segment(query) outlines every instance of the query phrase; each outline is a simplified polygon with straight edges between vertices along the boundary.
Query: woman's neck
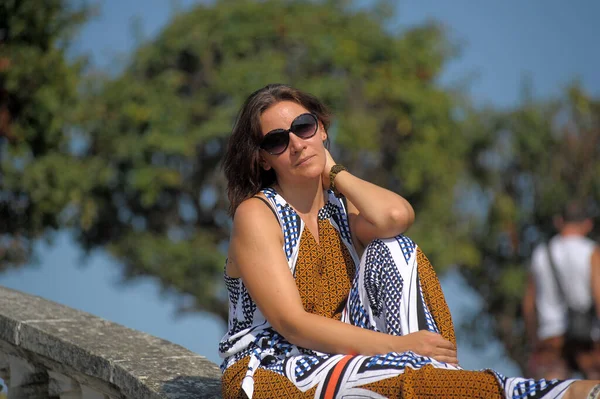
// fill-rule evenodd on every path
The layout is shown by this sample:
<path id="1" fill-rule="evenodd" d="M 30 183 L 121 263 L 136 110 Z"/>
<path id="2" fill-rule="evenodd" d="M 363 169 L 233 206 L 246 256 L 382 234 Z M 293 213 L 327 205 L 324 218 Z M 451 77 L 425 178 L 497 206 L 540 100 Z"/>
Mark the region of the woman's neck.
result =
<path id="1" fill-rule="evenodd" d="M 318 178 L 318 180 L 307 182 L 301 185 L 294 183 L 277 182 L 275 186 L 276 191 L 285 199 L 287 203 L 295 209 L 298 213 L 306 215 L 316 215 L 325 204 L 325 196 L 321 181 Z"/>

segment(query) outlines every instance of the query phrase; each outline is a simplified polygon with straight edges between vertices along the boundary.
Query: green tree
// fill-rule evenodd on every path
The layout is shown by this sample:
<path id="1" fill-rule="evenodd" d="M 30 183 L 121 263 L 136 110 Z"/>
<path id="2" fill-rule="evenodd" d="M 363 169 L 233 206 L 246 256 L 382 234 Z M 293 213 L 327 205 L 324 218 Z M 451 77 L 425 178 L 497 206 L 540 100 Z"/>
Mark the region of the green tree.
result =
<path id="1" fill-rule="evenodd" d="M 550 238 L 555 232 L 552 219 L 566 201 L 576 198 L 588 200 L 593 208 L 600 209 L 600 107 L 600 101 L 591 99 L 579 86 L 575 85 L 566 90 L 562 98 L 554 101 L 535 102 L 528 100 L 512 111 L 500 112 L 489 110 L 475 114 L 465 130 L 465 135 L 470 143 L 468 177 L 464 185 L 466 207 L 460 216 L 470 227 L 471 236 L 481 258 L 478 267 L 460 269 L 468 283 L 483 297 L 482 315 L 488 322 L 483 324 L 480 317 L 472 321 L 467 331 L 476 331 L 483 343 L 487 343 L 486 337 L 495 336 L 503 343 L 509 355 L 523 368 L 528 355 L 525 331 L 520 308 L 530 257 L 535 245 Z M 593 235 L 598 238 L 598 227 Z"/>
<path id="2" fill-rule="evenodd" d="M 88 9 L 74 7 L 64 0 L 50 0 L 41 2 L 33 0 L 4 0 L 0 4 L 0 270 L 12 266 L 20 265 L 29 260 L 33 241 L 42 236 L 49 237 L 49 233 L 72 221 L 64 211 L 71 203 L 77 203 L 80 181 L 85 179 L 86 171 L 80 168 L 80 162 L 70 156 L 69 111 L 74 107 L 82 63 L 76 60 L 70 61 L 65 53 L 74 30 L 83 23 L 88 14 Z"/>
<path id="3" fill-rule="evenodd" d="M 222 282 L 224 253 L 230 228 L 224 180 L 218 164 L 237 111 L 246 96 L 269 82 L 286 82 L 317 95 L 333 108 L 336 118 L 330 132 L 335 156 L 358 175 L 366 176 L 405 195 L 419 211 L 418 222 L 412 234 L 439 265 L 462 261 L 473 264 L 474 248 L 456 231 L 453 216 L 454 186 L 462 172 L 465 144 L 457 138 L 458 127 L 453 114 L 457 107 L 450 91 L 441 89 L 435 81 L 453 51 L 442 30 L 432 23 L 400 33 L 387 29 L 383 9 L 358 9 L 341 1 L 318 2 L 298 1 L 218 1 L 213 5 L 201 5 L 177 16 L 155 39 L 139 48 L 120 77 L 89 86 L 79 114 L 85 147 L 82 157 L 102 169 L 103 174 L 90 174 L 89 216 L 78 235 L 85 248 L 106 247 L 124 267 L 126 278 L 144 275 L 158 277 L 165 289 L 183 293 L 183 308 L 206 310 L 226 318 L 227 305 Z"/>

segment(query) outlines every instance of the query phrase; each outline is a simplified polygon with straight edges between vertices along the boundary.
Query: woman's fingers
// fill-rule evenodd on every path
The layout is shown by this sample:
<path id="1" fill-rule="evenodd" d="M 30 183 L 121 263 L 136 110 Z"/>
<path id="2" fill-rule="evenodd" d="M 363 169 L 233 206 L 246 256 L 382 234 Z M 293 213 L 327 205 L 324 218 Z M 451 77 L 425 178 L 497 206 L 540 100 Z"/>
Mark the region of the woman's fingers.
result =
<path id="1" fill-rule="evenodd" d="M 448 363 L 458 363 L 458 361 L 456 351 L 447 350 L 443 349 L 440 348 L 435 355 L 432 356 L 434 359 Z"/>
<path id="2" fill-rule="evenodd" d="M 410 339 L 411 343 L 408 348 L 418 354 L 432 358 L 438 361 L 455 365 L 458 364 L 457 352 L 453 343 L 445 339 L 439 334 L 423 330 L 404 336 Z"/>
<path id="3" fill-rule="evenodd" d="M 433 347 L 430 347 L 431 352 L 430 357 L 442 362 L 453 364 L 458 364 L 457 352 L 455 346 L 448 340 L 444 339 L 441 335 L 434 333 L 428 332 L 424 332 L 427 339 L 431 339 L 430 343 Z"/>
<path id="4" fill-rule="evenodd" d="M 455 350 L 455 347 L 453 343 L 448 340 L 447 340 L 440 335 L 436 333 L 430 332 L 428 332 L 438 347 L 453 350 Z"/>

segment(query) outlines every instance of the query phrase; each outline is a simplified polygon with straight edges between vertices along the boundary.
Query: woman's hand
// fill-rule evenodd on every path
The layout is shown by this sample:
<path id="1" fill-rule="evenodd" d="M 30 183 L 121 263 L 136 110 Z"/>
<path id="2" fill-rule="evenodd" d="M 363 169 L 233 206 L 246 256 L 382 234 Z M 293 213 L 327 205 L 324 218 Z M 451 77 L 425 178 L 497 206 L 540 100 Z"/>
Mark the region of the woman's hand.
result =
<path id="1" fill-rule="evenodd" d="M 353 241 L 359 252 L 375 238 L 386 238 L 395 236 L 406 231 L 412 224 L 414 220 L 414 211 L 408 202 L 398 194 L 361 179 L 353 175 L 348 171 L 341 171 L 335 179 L 336 191 L 346 197 L 350 224 L 350 229 L 353 233 Z M 326 161 L 321 174 L 323 187 L 326 191 L 331 188 L 330 175 L 331 169 L 336 163 L 328 150 L 324 148 Z"/>
<path id="2" fill-rule="evenodd" d="M 326 162 L 324 168 L 322 172 L 322 184 L 324 189 L 327 190 L 330 188 L 330 183 L 329 174 L 331 170 L 331 169 L 336 163 L 332 157 L 329 151 L 325 148 Z"/>
<path id="3" fill-rule="evenodd" d="M 439 334 L 423 330 L 399 337 L 403 339 L 402 351 L 412 351 L 420 355 L 429 357 L 441 362 L 458 365 L 457 351 L 453 344 L 449 341 L 445 339 Z"/>

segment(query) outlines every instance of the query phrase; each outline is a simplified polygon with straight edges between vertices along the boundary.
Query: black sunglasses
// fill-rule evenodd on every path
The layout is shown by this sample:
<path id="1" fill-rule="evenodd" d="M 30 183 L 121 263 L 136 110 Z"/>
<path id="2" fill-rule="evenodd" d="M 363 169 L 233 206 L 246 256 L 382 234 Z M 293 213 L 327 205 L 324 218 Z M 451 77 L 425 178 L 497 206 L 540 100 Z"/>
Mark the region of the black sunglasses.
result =
<path id="1" fill-rule="evenodd" d="M 318 127 L 318 118 L 313 114 L 309 113 L 305 113 L 298 116 L 293 120 L 289 129 L 275 129 L 267 133 L 263 138 L 260 144 L 260 148 L 272 155 L 278 155 L 284 152 L 287 148 L 289 144 L 290 138 L 289 139 L 290 132 L 303 139 L 308 139 L 312 137 L 316 134 Z"/>

